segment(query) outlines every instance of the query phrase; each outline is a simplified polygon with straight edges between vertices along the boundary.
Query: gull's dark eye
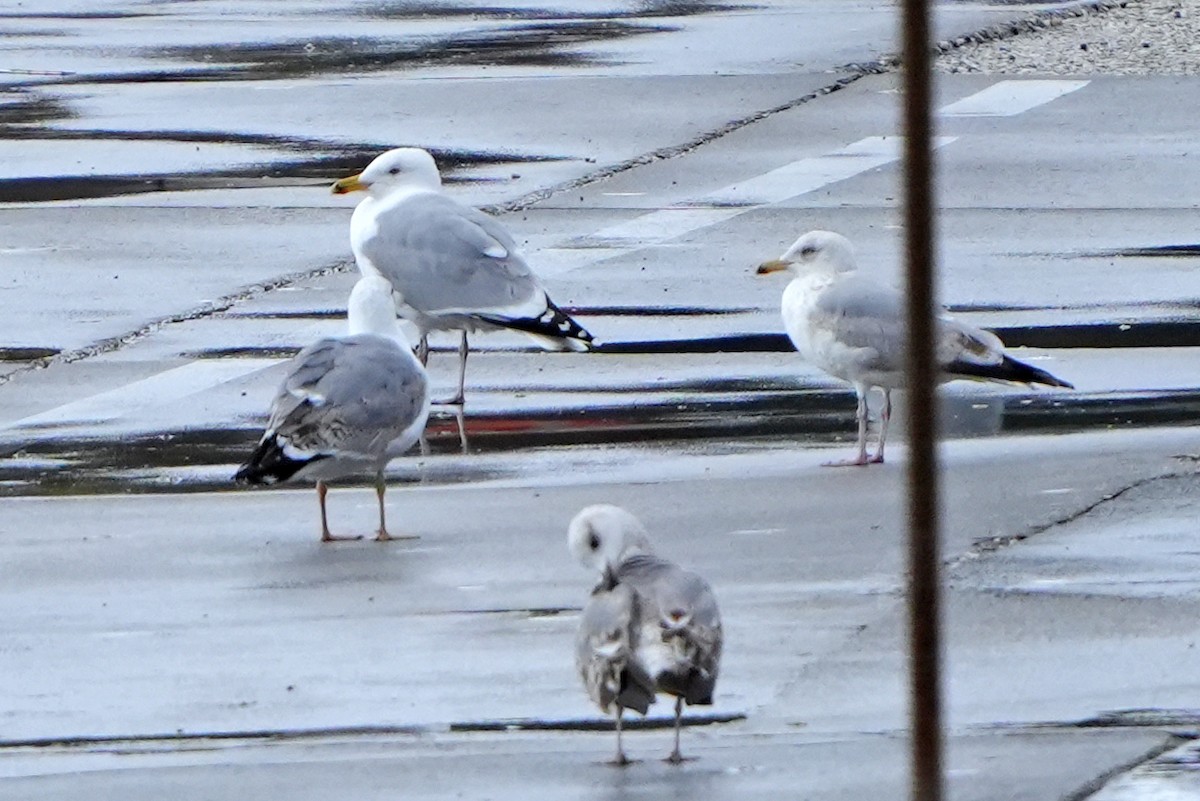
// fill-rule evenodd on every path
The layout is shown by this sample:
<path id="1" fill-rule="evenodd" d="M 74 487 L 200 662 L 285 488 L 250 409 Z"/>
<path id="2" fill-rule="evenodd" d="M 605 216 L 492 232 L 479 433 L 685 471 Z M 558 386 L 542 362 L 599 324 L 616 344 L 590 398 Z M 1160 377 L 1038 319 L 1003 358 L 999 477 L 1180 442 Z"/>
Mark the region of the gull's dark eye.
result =
<path id="1" fill-rule="evenodd" d="M 819 249 L 814 245 L 807 245 L 802 247 L 800 251 L 800 256 L 810 256 L 816 253 Z"/>
<path id="2" fill-rule="evenodd" d="M 392 167 L 388 172 L 392 175 L 396 175 L 400 173 L 400 168 L 398 167 Z"/>
<path id="3" fill-rule="evenodd" d="M 596 551 L 600 546 L 600 540 L 598 536 L 594 533 L 590 535 L 589 542 L 589 546 L 591 550 Z"/>

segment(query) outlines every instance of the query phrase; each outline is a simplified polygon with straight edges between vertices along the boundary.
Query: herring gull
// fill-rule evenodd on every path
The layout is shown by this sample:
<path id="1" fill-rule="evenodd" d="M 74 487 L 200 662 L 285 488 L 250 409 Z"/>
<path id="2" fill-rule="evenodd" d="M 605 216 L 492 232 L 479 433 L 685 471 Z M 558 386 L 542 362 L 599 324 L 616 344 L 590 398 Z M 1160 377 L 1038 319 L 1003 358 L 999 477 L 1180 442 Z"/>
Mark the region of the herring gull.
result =
<path id="1" fill-rule="evenodd" d="M 532 335 L 542 346 L 579 351 L 587 350 L 593 336 L 554 304 L 526 262 L 509 232 L 496 220 L 443 194 L 439 172 L 429 152 L 418 148 L 396 148 L 376 157 L 361 173 L 338 180 L 331 189 L 336 195 L 362 190 L 368 194 L 355 208 L 351 222 L 351 243 L 359 269 L 365 275 L 381 275 L 396 289 L 399 315 L 413 322 L 420 331 L 419 356 L 424 363 L 428 353 L 427 334 L 434 330 L 461 330 L 458 391 L 449 404 L 463 403 L 469 331 L 509 329 Z"/>
<path id="2" fill-rule="evenodd" d="M 782 315 L 789 338 L 804 358 L 830 375 L 852 383 L 857 394 L 858 450 L 855 458 L 830 465 L 861 465 L 884 462 L 884 447 L 892 409 L 890 392 L 904 387 L 905 305 L 900 291 L 859 274 L 852 245 L 844 236 L 828 231 L 810 231 L 799 238 L 779 259 L 765 262 L 756 269 L 759 275 L 788 269 L 794 276 L 782 295 Z M 1000 339 L 994 334 L 943 315 L 938 320 L 936 351 L 943 382 L 958 379 L 1021 383 L 1073 388 L 1072 384 L 1007 355 Z M 872 457 L 867 454 L 867 394 L 871 388 L 879 388 L 883 394 L 878 449 Z"/>
<path id="3" fill-rule="evenodd" d="M 621 741 L 623 711 L 628 708 L 645 715 L 659 691 L 675 696 L 674 749 L 666 760 L 675 764 L 683 761 L 679 745 L 682 705 L 711 705 L 722 648 L 722 629 L 716 600 L 706 580 L 654 554 L 643 525 L 628 511 L 612 505 L 594 505 L 581 510 L 569 524 L 568 548 L 581 564 L 602 576 L 583 612 L 576 640 L 576 664 L 591 699 L 606 713 L 615 706 L 617 749 L 614 764 L 628 764 Z"/>
<path id="4" fill-rule="evenodd" d="M 286 376 L 272 404 L 268 426 L 254 453 L 236 473 L 236 481 L 254 484 L 272 484 L 295 478 L 315 478 L 320 507 L 323 542 L 362 538 L 331 535 L 326 514 L 326 481 L 370 469 L 374 473 L 379 512 L 378 541 L 393 539 L 386 528 L 384 497 L 386 489 L 383 472 L 389 460 L 406 452 L 423 433 L 430 406 L 427 376 L 398 324 L 390 283 L 376 276 L 364 276 L 355 285 L 348 302 L 348 335 L 322 339 L 304 348 L 288 365 Z"/>

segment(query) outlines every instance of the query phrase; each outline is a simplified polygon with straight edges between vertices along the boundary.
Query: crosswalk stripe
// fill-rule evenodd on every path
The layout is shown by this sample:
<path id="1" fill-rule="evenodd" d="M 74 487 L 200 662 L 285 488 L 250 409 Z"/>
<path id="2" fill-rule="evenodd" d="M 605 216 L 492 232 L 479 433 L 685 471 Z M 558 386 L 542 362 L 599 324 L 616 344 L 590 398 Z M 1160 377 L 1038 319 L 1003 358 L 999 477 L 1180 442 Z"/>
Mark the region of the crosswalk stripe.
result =
<path id="1" fill-rule="evenodd" d="M 543 276 L 560 274 L 583 266 L 677 238 L 685 234 L 723 222 L 754 209 L 800 196 L 896 161 L 900 158 L 902 137 L 873 136 L 865 138 L 828 154 L 802 159 L 722 188 L 694 200 L 644 214 L 628 221 L 604 228 L 578 241 L 578 247 L 555 247 L 537 251 L 538 272 Z M 955 137 L 936 137 L 934 145 L 939 148 L 955 141 Z"/>
<path id="2" fill-rule="evenodd" d="M 105 392 L 100 393 L 23 418 L 4 427 L 9 428 L 29 428 L 88 422 L 106 422 L 135 416 L 141 410 L 178 401 L 221 384 L 280 363 L 281 359 L 216 359 L 196 360 Z"/>
<path id="3" fill-rule="evenodd" d="M 945 118 L 1013 116 L 1043 105 L 1088 85 L 1088 80 L 1005 80 L 992 85 L 985 89 L 939 109 L 938 114 Z"/>

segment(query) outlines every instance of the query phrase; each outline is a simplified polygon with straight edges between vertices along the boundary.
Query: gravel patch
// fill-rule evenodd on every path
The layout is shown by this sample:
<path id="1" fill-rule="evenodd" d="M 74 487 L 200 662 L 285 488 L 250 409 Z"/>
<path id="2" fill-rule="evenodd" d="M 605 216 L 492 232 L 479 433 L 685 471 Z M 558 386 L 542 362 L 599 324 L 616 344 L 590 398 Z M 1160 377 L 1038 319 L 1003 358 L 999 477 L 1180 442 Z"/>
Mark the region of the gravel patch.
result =
<path id="1" fill-rule="evenodd" d="M 1200 75 L 1200 0 L 1129 0 L 1125 2 L 1102 2 L 1063 14 L 1037 16 L 972 37 L 956 41 L 936 59 L 935 70 L 945 73 L 966 73 L 1048 75 Z"/>

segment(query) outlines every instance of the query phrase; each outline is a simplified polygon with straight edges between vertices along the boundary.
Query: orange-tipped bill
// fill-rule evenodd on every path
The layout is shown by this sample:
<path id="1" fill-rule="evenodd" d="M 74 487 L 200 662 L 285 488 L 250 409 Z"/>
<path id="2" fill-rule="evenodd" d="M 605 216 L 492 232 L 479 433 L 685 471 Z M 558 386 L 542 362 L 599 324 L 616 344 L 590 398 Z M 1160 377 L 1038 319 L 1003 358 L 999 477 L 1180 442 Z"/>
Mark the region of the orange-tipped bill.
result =
<path id="1" fill-rule="evenodd" d="M 756 271 L 757 274 L 762 275 L 785 270 L 790 266 L 789 262 L 781 260 L 769 260 L 759 265 Z"/>
<path id="2" fill-rule="evenodd" d="M 368 185 L 361 182 L 361 173 L 337 180 L 332 186 L 331 190 L 333 194 L 345 194 L 356 191 L 367 191 Z"/>

